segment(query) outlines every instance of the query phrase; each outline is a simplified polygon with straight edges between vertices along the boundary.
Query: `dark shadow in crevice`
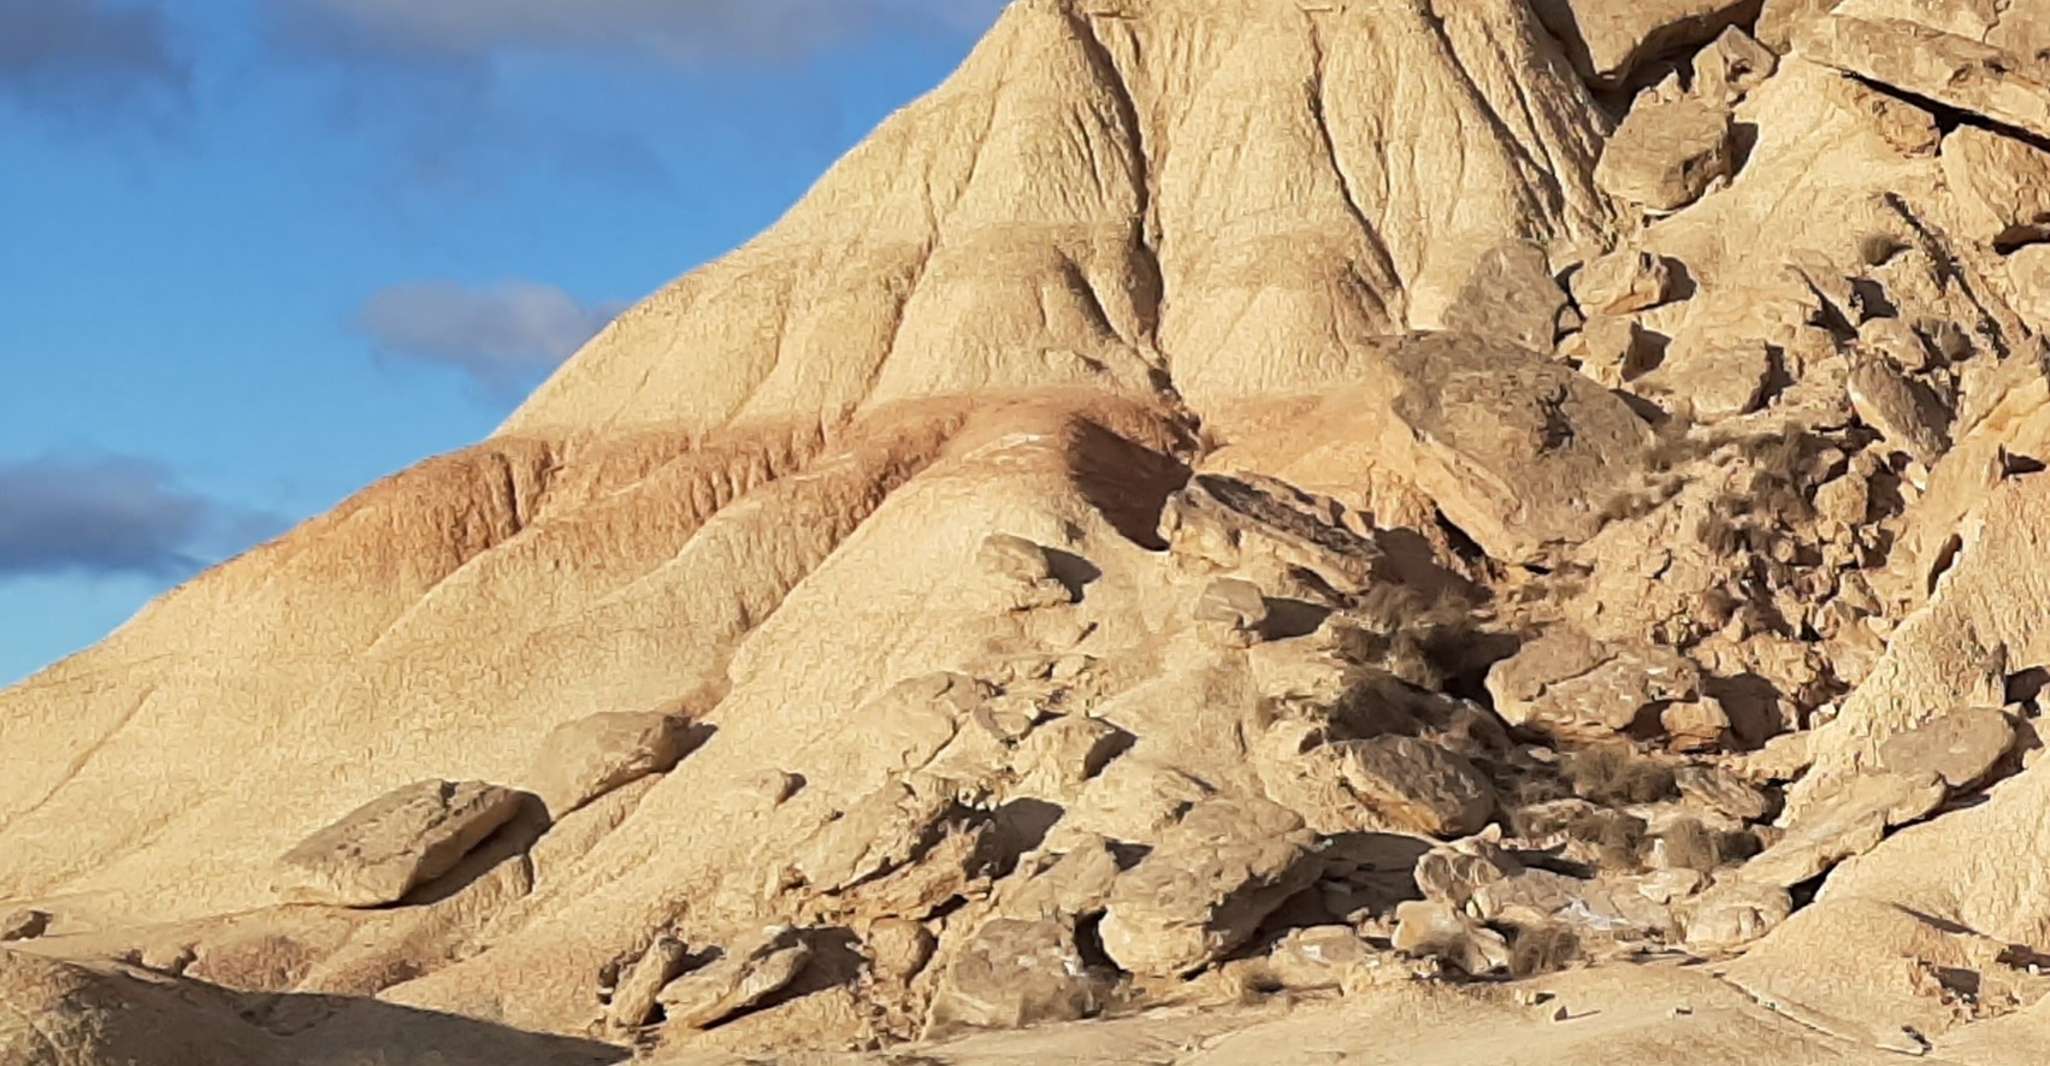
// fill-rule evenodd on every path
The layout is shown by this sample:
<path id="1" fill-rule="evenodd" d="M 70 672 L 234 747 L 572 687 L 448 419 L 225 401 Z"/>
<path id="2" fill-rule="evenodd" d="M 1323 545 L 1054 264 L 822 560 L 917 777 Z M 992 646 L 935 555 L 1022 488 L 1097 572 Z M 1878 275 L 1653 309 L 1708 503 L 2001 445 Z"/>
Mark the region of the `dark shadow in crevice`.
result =
<path id="1" fill-rule="evenodd" d="M 1848 77 L 1881 95 L 1904 102 L 1931 114 L 1939 131 L 1946 136 L 1960 127 L 1971 127 L 1984 130 L 2025 144 L 2045 152 L 2050 152 L 2050 138 L 1929 97 L 1854 73 L 1847 72 Z"/>
<path id="2" fill-rule="evenodd" d="M 1047 559 L 1049 571 L 1052 577 L 1064 586 L 1077 602 L 1081 601 L 1088 586 L 1101 579 L 1102 575 L 1101 569 L 1084 557 L 1064 550 L 1043 546 L 1042 550 Z"/>
<path id="3" fill-rule="evenodd" d="M 1305 636 L 1315 632 L 1334 611 L 1328 606 L 1290 598 L 1270 598 L 1265 601 L 1268 614 L 1266 621 L 1260 626 L 1261 635 L 1272 641 Z"/>
<path id="4" fill-rule="evenodd" d="M 1713 677 L 1704 679 L 1702 687 L 1705 694 L 1719 701 L 1729 717 L 1731 734 L 1741 750 L 1755 750 L 1767 740 L 1783 731 L 1781 712 L 1782 694 L 1772 682 L 1754 672 L 1730 677 Z"/>
<path id="5" fill-rule="evenodd" d="M 2005 680 L 2004 705 L 2026 705 L 2040 708 L 2042 695 L 2046 687 L 2050 687 L 2050 670 L 2042 667 L 2033 667 L 2007 676 Z"/>
<path id="6" fill-rule="evenodd" d="M 1860 326 L 1876 318 L 1899 318 L 1899 310 L 1888 295 L 1884 286 L 1873 278 L 1851 278 L 1851 310 L 1857 315 Z"/>
<path id="7" fill-rule="evenodd" d="M 1739 121 L 1731 126 L 1732 168 L 1733 177 L 1742 174 L 1753 156 L 1761 136 L 1760 128 L 1756 123 Z"/>
<path id="8" fill-rule="evenodd" d="M 1127 439 L 1099 425 L 1085 421 L 1071 430 L 1077 438 L 1068 445 L 1069 474 L 1087 501 L 1125 537 L 1149 550 L 1160 551 L 1168 546 L 1159 533 L 1160 516 L 1168 498 L 1188 482 L 1192 471 L 1178 460 Z"/>
<path id="9" fill-rule="evenodd" d="M 999 865 L 1006 870 L 1013 867 L 1019 857 L 1039 848 L 1053 827 L 1065 815 L 1065 809 L 1059 805 L 1037 799 L 1021 798 L 1002 805 L 991 812 L 990 819 L 996 830 L 996 845 L 1000 856 Z"/>

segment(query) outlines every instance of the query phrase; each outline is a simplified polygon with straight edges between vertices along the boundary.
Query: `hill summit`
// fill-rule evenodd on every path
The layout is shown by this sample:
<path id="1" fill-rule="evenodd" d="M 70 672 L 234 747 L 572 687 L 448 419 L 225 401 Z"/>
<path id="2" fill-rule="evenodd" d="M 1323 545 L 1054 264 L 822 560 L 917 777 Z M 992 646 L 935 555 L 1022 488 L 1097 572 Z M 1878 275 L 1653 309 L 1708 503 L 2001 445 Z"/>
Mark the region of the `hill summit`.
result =
<path id="1" fill-rule="evenodd" d="M 1985 0 L 1017 0 L 952 79 L 887 121 L 766 234 L 628 310 L 482 443 L 413 468 L 165 596 L 104 642 L 0 696 L 0 1063 L 696 1063 L 906 1061 L 1569 1063 L 2035 1063 L 2050 1032 L 2050 900 L 2034 889 L 2050 856 L 2038 729 L 2050 644 L 2041 536 L 2050 517 L 2050 11 Z"/>

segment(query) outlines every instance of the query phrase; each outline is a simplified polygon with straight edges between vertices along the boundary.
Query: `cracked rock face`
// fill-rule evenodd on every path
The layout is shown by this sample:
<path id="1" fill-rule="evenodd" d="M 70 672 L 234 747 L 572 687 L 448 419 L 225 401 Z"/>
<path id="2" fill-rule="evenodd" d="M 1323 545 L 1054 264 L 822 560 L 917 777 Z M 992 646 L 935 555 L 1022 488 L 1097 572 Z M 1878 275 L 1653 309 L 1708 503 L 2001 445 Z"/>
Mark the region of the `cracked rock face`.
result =
<path id="1" fill-rule="evenodd" d="M 2042 17 L 2024 3 L 1901 0 L 1017 0 L 948 83 L 889 119 L 771 230 L 624 313 L 484 442 L 407 471 L 169 594 L 104 643 L 0 695 L 0 901 L 0 1058 L 78 1066 L 425 1056 L 452 1063 L 805 1061 L 1270 1063 L 1283 1048 L 1442 1062 L 1683 1066 L 1859 1061 L 1906 1051 L 1955 1065 L 2037 1062 L 2049 920 L 2042 724 L 2050 659 L 2050 296 Z M 1495 996 L 1446 985 L 1544 975 Z"/>

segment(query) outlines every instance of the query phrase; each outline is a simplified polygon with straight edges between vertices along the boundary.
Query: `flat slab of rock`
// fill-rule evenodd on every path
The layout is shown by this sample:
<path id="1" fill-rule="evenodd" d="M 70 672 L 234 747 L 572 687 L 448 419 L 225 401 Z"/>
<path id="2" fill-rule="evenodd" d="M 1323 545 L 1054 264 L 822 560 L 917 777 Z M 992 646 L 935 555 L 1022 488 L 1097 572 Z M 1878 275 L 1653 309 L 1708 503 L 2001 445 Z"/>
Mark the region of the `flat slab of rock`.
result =
<path id="1" fill-rule="evenodd" d="M 430 780 L 402 787 L 368 803 L 312 835 L 281 858 L 275 886 L 285 901 L 352 907 L 371 907 L 398 902 L 412 889 L 449 871 L 471 850 L 516 815 L 524 798 L 521 792 L 477 781 L 457 782 Z"/>
<path id="2" fill-rule="evenodd" d="M 2015 740 L 2015 730 L 2003 712 L 1992 708 L 1964 708 L 1888 739 L 1879 749 L 1879 763 L 1895 773 L 1935 773 L 1951 791 L 1963 790 L 1982 779 L 2007 752 Z"/>
<path id="3" fill-rule="evenodd" d="M 1596 740 L 1611 738 L 1632 726 L 1642 712 L 1655 704 L 1695 700 L 1700 696 L 1700 669 L 1671 650 L 1652 646 L 1620 647 L 1598 642 L 1571 628 L 1555 627 L 1491 669 L 1486 682 L 1497 712 L 1508 723 L 1563 739 Z"/>
<path id="4" fill-rule="evenodd" d="M 1606 146 L 1593 176 L 1603 191 L 1653 211 L 1675 211 L 1701 198 L 1713 180 L 1732 175 L 1734 151 L 1730 114 L 1695 97 L 1668 99 L 1647 97 L 1633 108 Z"/>
<path id="5" fill-rule="evenodd" d="M 1884 772 L 1852 778 L 1838 794 L 1807 809 L 1788 829 L 1786 836 L 1739 868 L 1739 876 L 1750 883 L 1785 889 L 1809 881 L 1842 860 L 1876 848 L 1888 829 L 1922 818 L 1941 804 L 1948 792 L 1942 779 L 1932 771 L 1913 773 Z"/>
<path id="6" fill-rule="evenodd" d="M 1172 976 L 1201 967 L 1248 940 L 1261 922 L 1291 896 L 1313 883 L 1323 867 L 1310 850 L 1316 840 L 1296 814 L 1267 800 L 1218 798 L 1199 803 L 1163 835 L 1155 849 L 1114 883 L 1100 931 L 1106 953 L 1123 969 L 1141 975 Z"/>
<path id="7" fill-rule="evenodd" d="M 694 1030 L 709 1027 L 787 987 L 811 960 L 812 950 L 799 931 L 783 926 L 765 928 L 760 934 L 729 947 L 722 957 L 701 969 L 674 979 L 657 996 L 668 1024 Z"/>
<path id="8" fill-rule="evenodd" d="M 558 726 L 545 737 L 525 778 L 531 790 L 542 798 L 552 818 L 558 818 L 611 791 L 640 778 L 672 769 L 685 753 L 687 724 L 682 718 L 658 713 L 599 713 Z"/>
<path id="9" fill-rule="evenodd" d="M 2050 18 L 2004 17 L 2000 6 L 1987 2 L 1934 5 L 1910 0 L 1844 0 L 1830 16 L 1796 21 L 1790 33 L 1794 48 L 1808 58 L 1883 84 L 2050 138 L 2050 69 L 2036 57 L 2050 44 Z"/>
<path id="10" fill-rule="evenodd" d="M 1091 1016 L 1104 1005 L 1107 983 L 1088 968 L 1080 952 L 1071 922 L 1054 918 L 1031 920 L 998 918 L 985 923 L 948 966 L 934 1000 L 926 1032 L 931 1037 L 960 1027 L 1012 1029 L 1048 1022 L 1069 1021 Z"/>
<path id="11" fill-rule="evenodd" d="M 658 1003 L 658 996 L 663 988 L 680 974 L 688 956 L 688 948 L 675 936 L 664 934 L 658 937 L 619 981 L 607 1010 L 607 1023 L 616 1033 L 638 1028 L 648 1021 Z"/>

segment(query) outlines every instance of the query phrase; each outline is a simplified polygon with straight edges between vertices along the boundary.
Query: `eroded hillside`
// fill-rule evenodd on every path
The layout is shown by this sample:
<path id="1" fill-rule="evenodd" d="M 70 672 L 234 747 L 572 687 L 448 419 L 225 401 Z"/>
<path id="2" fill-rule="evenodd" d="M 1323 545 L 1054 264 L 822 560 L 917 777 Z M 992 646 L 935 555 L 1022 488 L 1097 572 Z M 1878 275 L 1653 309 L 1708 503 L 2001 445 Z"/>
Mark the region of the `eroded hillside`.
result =
<path id="1" fill-rule="evenodd" d="M 333 512 L 176 590 L 101 644 L 0 698 L 0 1063 L 751 1062 L 1426 1063 L 2034 1063 L 2050 1030 L 2050 850 L 2037 724 L 2050 652 L 2050 473 L 2050 8 L 1989 0 L 1018 0 L 953 79 L 885 124 L 770 232 L 628 311 L 484 442 L 372 486 Z"/>

